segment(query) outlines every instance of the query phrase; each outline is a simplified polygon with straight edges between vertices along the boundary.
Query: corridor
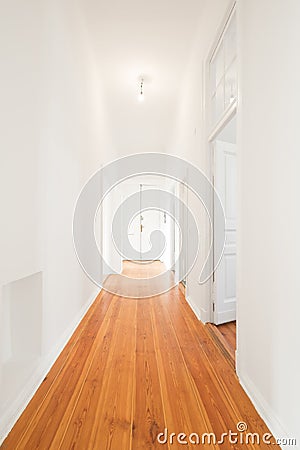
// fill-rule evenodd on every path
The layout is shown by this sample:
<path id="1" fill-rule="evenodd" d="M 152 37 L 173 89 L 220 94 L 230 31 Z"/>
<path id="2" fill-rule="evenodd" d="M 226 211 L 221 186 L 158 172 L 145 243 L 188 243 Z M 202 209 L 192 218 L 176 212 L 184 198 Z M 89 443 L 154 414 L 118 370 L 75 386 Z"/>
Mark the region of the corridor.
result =
<path id="1" fill-rule="evenodd" d="M 299 320 L 300 188 L 299 114 L 300 94 L 300 0 L 2 0 L 0 18 L 0 110 L 0 448 L 12 450 L 138 450 L 200 448 L 220 450 L 271 449 L 277 446 L 262 442 L 265 433 L 284 450 L 300 448 Z"/>

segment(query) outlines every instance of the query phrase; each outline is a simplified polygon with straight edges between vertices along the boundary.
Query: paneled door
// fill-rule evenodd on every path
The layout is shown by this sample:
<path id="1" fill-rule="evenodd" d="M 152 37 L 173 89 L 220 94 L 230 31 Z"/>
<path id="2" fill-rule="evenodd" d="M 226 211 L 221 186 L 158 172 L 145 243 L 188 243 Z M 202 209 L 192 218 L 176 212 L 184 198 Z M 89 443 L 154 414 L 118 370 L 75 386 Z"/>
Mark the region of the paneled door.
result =
<path id="1" fill-rule="evenodd" d="M 225 243 L 224 252 L 220 263 L 215 272 L 214 277 L 213 291 L 214 301 L 213 306 L 214 312 L 213 317 L 215 325 L 235 320 L 236 318 L 236 232 L 237 210 L 237 176 L 236 153 L 236 144 L 219 141 L 215 141 L 214 146 L 214 185 L 223 205 L 225 216 Z"/>
<path id="2" fill-rule="evenodd" d="M 162 255 L 157 255 L 151 252 L 151 244 L 150 240 L 151 232 L 158 230 L 162 230 L 165 221 L 163 211 L 152 209 L 145 210 L 145 205 L 143 199 L 145 190 L 154 189 L 158 186 L 147 184 L 139 184 L 139 212 L 130 224 L 128 236 L 133 248 L 139 251 L 139 261 L 147 261 L 156 259 L 160 259 Z"/>

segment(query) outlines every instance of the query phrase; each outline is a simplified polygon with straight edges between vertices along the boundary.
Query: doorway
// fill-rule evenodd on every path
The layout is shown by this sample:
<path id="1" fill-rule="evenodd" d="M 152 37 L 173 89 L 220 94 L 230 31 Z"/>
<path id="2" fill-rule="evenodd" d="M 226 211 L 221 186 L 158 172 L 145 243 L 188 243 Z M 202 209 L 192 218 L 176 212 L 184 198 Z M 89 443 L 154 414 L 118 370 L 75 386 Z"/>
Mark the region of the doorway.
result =
<path id="1" fill-rule="evenodd" d="M 139 213 L 135 216 L 130 225 L 128 232 L 129 240 L 134 249 L 138 249 L 140 262 L 152 260 L 157 260 L 162 262 L 163 257 L 163 253 L 160 255 L 153 255 L 153 258 L 149 252 L 151 249 L 150 236 L 151 232 L 155 230 L 164 231 L 167 220 L 166 214 L 162 210 L 156 209 L 144 209 L 144 195 L 146 190 L 155 189 L 159 189 L 158 185 L 146 183 L 139 183 L 138 190 L 139 188 Z M 157 244 L 161 247 L 160 243 Z"/>
<path id="2" fill-rule="evenodd" d="M 236 117 L 235 115 L 217 135 L 211 144 L 213 179 L 214 187 L 221 200 L 223 206 L 225 218 L 225 242 L 223 255 L 219 264 L 215 271 L 213 281 L 212 321 L 217 325 L 234 321 L 236 320 L 236 252 L 237 210 L 237 156 L 236 133 Z M 217 228 L 217 224 L 214 219 L 214 228 Z"/>
<path id="3" fill-rule="evenodd" d="M 177 182 L 158 175 L 143 174 L 123 181 L 116 186 L 108 193 L 99 209 L 99 224 L 102 228 L 102 245 L 98 246 L 103 250 L 103 258 L 109 271 L 104 275 L 118 274 L 122 273 L 124 262 L 130 261 L 135 264 L 146 265 L 152 262 L 161 263 L 165 271 L 174 271 L 180 250 L 180 232 L 179 227 L 174 218 L 176 214 L 175 206 L 170 195 L 169 204 L 164 204 L 164 197 L 156 193 L 161 191 L 173 194 L 178 189 Z M 119 208 L 121 208 L 119 233 L 120 237 L 117 244 L 113 237 L 111 224 L 116 213 Z M 133 211 L 132 216 L 128 223 L 127 219 L 128 207 Z M 132 197 L 131 204 L 126 202 Z M 150 207 L 149 202 L 156 205 Z"/>
<path id="4" fill-rule="evenodd" d="M 207 328 L 222 348 L 228 355 L 228 359 L 232 358 L 233 364 L 236 350 L 236 294 L 237 212 L 237 155 L 236 122 L 238 111 L 238 56 L 237 33 L 236 2 L 233 0 L 215 38 L 208 56 L 206 66 L 206 118 L 211 180 L 223 206 L 225 219 L 225 239 L 223 255 L 213 274 L 211 285 L 210 308 L 210 323 Z M 217 216 L 214 212 L 213 223 L 213 249 L 217 248 Z"/>
<path id="5" fill-rule="evenodd" d="M 222 203 L 225 217 L 225 239 L 223 255 L 213 275 L 211 295 L 211 323 L 207 324 L 207 329 L 217 345 L 227 357 L 228 362 L 235 368 L 236 338 L 236 273 L 237 233 L 237 155 L 236 132 L 236 113 L 228 121 L 224 127 L 218 132 L 210 143 L 212 173 L 212 177 L 214 188 L 219 196 Z M 214 214 L 214 219 L 213 228 L 218 228 Z"/>

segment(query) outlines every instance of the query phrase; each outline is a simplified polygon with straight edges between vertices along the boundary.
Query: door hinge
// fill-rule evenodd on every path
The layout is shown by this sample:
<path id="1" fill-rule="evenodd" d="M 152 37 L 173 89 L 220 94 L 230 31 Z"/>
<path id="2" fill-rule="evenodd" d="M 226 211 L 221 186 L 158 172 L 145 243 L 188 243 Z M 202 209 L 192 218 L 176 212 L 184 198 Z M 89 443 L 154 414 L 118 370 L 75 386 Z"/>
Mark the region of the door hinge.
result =
<path id="1" fill-rule="evenodd" d="M 215 303 L 213 301 L 212 308 L 213 312 L 215 312 Z"/>

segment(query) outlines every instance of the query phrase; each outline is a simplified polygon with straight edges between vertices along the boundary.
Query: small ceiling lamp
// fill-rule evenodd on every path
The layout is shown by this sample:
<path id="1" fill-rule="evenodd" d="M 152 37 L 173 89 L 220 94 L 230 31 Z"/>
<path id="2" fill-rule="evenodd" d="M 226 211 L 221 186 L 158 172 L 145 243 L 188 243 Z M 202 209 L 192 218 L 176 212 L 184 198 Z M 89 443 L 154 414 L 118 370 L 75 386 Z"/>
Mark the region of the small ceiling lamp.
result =
<path id="1" fill-rule="evenodd" d="M 139 92 L 138 98 L 140 102 L 143 102 L 144 100 L 144 79 L 143 77 L 140 79 Z"/>

